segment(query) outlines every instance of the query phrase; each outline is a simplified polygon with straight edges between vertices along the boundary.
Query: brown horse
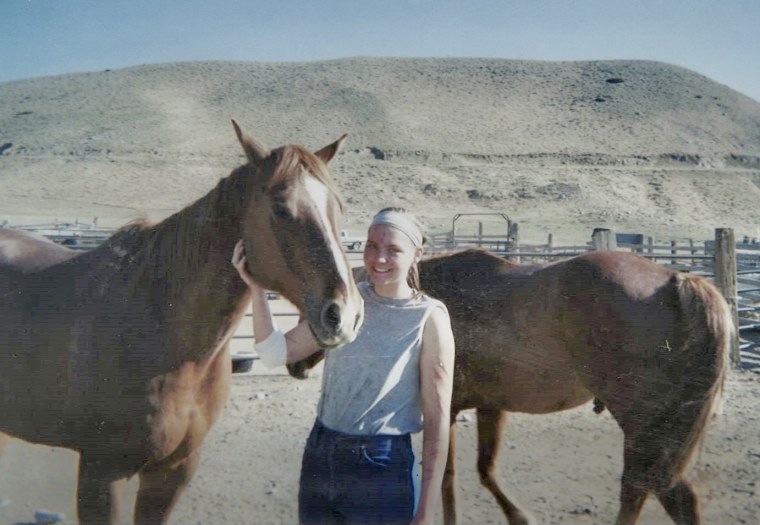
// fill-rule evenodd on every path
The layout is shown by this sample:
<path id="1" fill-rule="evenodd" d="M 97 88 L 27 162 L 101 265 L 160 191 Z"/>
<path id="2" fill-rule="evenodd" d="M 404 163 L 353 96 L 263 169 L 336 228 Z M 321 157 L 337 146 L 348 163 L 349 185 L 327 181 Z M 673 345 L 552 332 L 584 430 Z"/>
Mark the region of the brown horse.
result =
<path id="1" fill-rule="evenodd" d="M 518 265 L 482 251 L 472 250 L 422 261 L 420 268 L 422 289 L 448 304 L 457 348 L 449 459 L 443 489 L 445 523 L 456 523 L 454 487 L 455 431 L 456 414 L 466 408 L 478 409 L 478 469 L 481 481 L 496 498 L 511 525 L 531 523 L 533 518 L 508 497 L 497 481 L 495 469 L 508 411 L 541 414 L 573 408 L 595 398 L 597 412 L 606 405 L 624 432 L 624 460 L 618 524 L 634 524 L 649 493 L 655 493 L 672 519 L 679 524 L 700 524 L 699 500 L 683 472 L 704 436 L 713 406 L 721 391 L 727 363 L 727 353 L 734 328 L 726 304 L 719 292 L 703 278 L 675 272 L 641 257 L 624 252 L 597 252 L 546 265 Z M 291 366 L 291 374 L 299 378 L 316 360 Z"/>
<path id="2" fill-rule="evenodd" d="M 53 258 L 49 263 L 26 259 L 18 237 L 1 245 L 6 250 L 0 280 L 0 431 L 27 441 L 73 449 L 79 452 L 78 509 L 80 524 L 118 523 L 121 486 L 135 473 L 140 477 L 134 516 L 135 524 L 165 523 L 182 490 L 189 483 L 198 464 L 202 442 L 228 396 L 231 370 L 228 343 L 251 297 L 229 261 L 237 239 L 244 239 L 249 270 L 264 286 L 280 292 L 297 305 L 307 319 L 317 340 L 327 349 L 352 341 L 364 311 L 338 237 L 343 208 L 325 165 L 335 156 L 345 136 L 314 154 L 294 145 L 268 151 L 233 123 L 249 162 L 235 170 L 204 197 L 157 225 L 137 224 L 124 228 L 94 250 L 74 256 L 42 241 L 27 238 L 27 248 Z"/>

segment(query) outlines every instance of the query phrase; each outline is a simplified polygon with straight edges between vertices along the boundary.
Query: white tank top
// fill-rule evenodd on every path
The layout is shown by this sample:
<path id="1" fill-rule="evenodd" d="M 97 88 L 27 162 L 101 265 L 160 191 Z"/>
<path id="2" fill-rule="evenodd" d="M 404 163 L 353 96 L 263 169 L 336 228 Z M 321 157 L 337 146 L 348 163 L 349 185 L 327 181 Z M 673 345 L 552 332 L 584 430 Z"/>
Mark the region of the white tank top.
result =
<path id="1" fill-rule="evenodd" d="M 321 396 L 318 408 L 318 418 L 327 428 L 348 434 L 359 435 L 389 434 L 396 435 L 419 432 L 422 428 L 419 363 L 424 326 L 431 311 L 436 308 L 447 309 L 442 302 L 422 294 L 410 299 L 390 299 L 377 295 L 367 281 L 357 284 L 364 300 L 365 315 L 363 324 L 355 341 L 339 349 L 326 352 Z"/>

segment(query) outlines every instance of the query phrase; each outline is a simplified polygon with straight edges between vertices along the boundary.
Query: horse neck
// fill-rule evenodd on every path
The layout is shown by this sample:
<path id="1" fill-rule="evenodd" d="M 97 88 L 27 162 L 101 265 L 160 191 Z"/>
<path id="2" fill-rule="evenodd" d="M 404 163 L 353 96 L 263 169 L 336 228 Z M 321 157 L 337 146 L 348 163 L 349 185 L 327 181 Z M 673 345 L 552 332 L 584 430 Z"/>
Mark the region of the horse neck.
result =
<path id="1" fill-rule="evenodd" d="M 244 207 L 242 203 L 248 200 L 238 192 L 245 190 L 235 187 L 239 170 L 217 184 L 216 188 L 194 203 L 152 228 L 148 266 L 158 270 L 159 278 L 165 279 L 164 289 L 168 296 L 167 300 L 172 301 L 190 314 L 200 313 L 204 310 L 223 312 L 236 308 L 236 304 L 246 296 L 247 289 L 230 262 L 233 247 L 241 235 L 241 224 Z"/>

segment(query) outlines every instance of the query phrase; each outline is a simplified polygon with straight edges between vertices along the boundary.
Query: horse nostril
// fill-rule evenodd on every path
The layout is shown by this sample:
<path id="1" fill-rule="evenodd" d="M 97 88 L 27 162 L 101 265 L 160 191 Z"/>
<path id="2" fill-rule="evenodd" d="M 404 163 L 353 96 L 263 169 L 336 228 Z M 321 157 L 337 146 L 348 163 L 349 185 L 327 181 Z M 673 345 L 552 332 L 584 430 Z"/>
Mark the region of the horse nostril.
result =
<path id="1" fill-rule="evenodd" d="M 322 314 L 322 326 L 333 332 L 337 331 L 341 324 L 341 317 L 340 306 L 334 301 L 324 307 Z"/>
<path id="2" fill-rule="evenodd" d="M 353 328 L 355 332 L 359 328 L 362 320 L 362 315 L 358 313 L 357 314 L 355 317 L 355 320 Z"/>

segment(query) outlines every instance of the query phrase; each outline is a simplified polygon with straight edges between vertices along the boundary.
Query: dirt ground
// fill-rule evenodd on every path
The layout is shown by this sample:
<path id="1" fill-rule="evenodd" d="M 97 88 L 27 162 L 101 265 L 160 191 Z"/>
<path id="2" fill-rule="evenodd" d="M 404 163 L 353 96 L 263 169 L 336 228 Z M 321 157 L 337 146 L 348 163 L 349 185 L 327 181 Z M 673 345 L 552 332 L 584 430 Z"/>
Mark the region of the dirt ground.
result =
<path id="1" fill-rule="evenodd" d="M 294 380 L 283 374 L 260 374 L 256 365 L 250 373 L 234 375 L 232 394 L 223 413 L 206 440 L 199 470 L 171 517 L 170 524 L 292 524 L 297 522 L 297 485 L 301 453 L 314 416 L 321 378 L 316 375 L 305 381 Z M 498 468 L 511 494 L 543 524 L 584 525 L 612 523 L 616 515 L 620 473 L 622 468 L 622 433 L 607 412 L 596 416 L 589 404 L 565 412 L 539 416 L 511 414 Z M 705 523 L 753 524 L 760 513 L 760 412 L 760 375 L 757 370 L 733 370 L 729 375 L 722 413 L 712 424 L 706 443 L 689 471 L 702 498 Z M 66 450 L 30 445 L 14 440 L 0 462 L 0 525 L 33 524 L 35 511 L 41 509 L 64 513 L 68 523 L 74 523 L 76 455 Z M 474 411 L 460 414 L 457 461 L 460 524 L 499 524 L 507 522 L 494 500 L 480 485 L 474 468 L 476 457 L 476 436 Z M 657 501 L 650 497 L 639 523 L 646 525 L 671 523 Z M 135 482 L 129 484 L 130 498 L 134 498 Z M 125 511 L 124 523 L 131 523 Z"/>

